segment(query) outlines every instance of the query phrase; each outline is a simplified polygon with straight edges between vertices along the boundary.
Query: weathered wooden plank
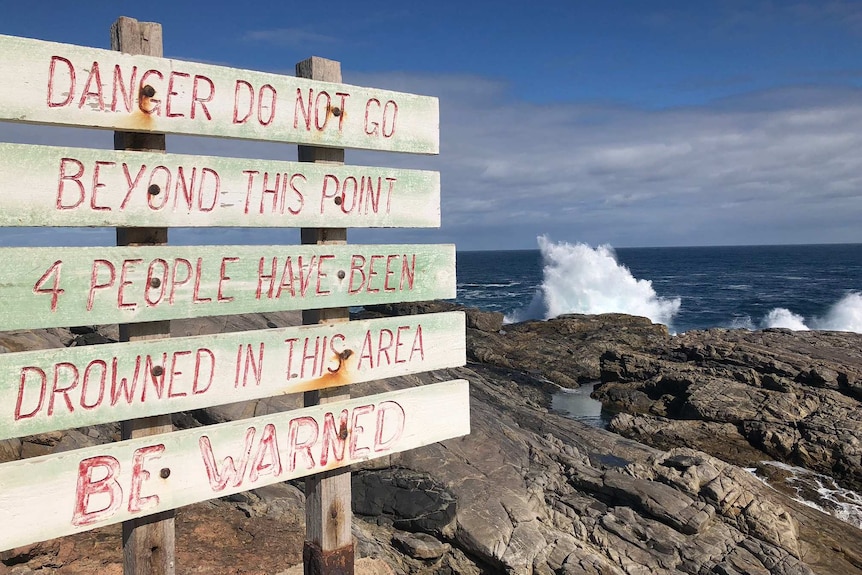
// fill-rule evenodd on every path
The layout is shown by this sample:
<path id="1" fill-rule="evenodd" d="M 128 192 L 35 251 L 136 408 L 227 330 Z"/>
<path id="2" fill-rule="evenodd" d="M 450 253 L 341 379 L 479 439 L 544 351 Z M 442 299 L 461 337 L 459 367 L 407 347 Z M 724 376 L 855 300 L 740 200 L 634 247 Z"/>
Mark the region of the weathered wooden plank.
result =
<path id="1" fill-rule="evenodd" d="M 176 575 L 176 540 L 174 511 L 170 510 L 160 514 L 143 518 L 135 518 L 122 524 L 123 548 L 123 575 Z M 163 57 L 162 24 L 151 22 L 140 22 L 134 19 L 122 17 L 111 26 L 111 48 L 125 53 L 158 57 Z M 173 432 L 173 422 L 170 414 L 151 417 L 136 417 L 121 421 L 121 436 L 123 440 Z M 117 227 L 116 232 L 117 245 L 164 245 L 168 243 L 168 229 L 164 227 L 145 227 L 147 222 L 141 221 L 130 227 Z M 162 133 L 145 133 L 116 131 L 114 135 L 114 147 L 118 150 L 150 151 L 164 154 L 166 149 L 166 136 Z M 170 337 L 170 321 L 156 321 L 119 325 L 119 341 L 137 341 L 157 338 Z"/>
<path id="2" fill-rule="evenodd" d="M 331 307 L 344 307 L 380 303 L 455 298 L 455 254 L 454 245 L 368 245 L 322 246 L 168 246 L 76 248 L 0 248 L 0 330 L 165 320 L 179 318 Z"/>
<path id="3" fill-rule="evenodd" d="M 463 365 L 466 360 L 463 312 L 449 312 L 319 325 L 123 343 L 0 354 L 0 440 L 51 431 L 189 410 L 239 401 L 326 388 Z"/>
<path id="4" fill-rule="evenodd" d="M 435 154 L 439 152 L 439 112 L 436 98 L 197 63 L 146 56 L 121 54 L 111 51 L 0 35 L 0 119 L 29 123 L 71 125 L 130 131 L 199 135 L 299 143 L 324 146 Z"/>
<path id="5" fill-rule="evenodd" d="M 323 473 L 311 475 L 305 479 L 305 496 L 306 533 L 303 549 L 303 559 L 304 571 L 308 573 L 325 573 L 332 570 L 324 558 L 336 556 L 338 566 L 343 567 L 341 575 L 354 575 L 354 562 L 355 552 L 352 533 L 352 495 L 351 474 L 349 469 L 339 469 Z M 338 82 L 342 80 L 340 62 L 317 57 L 311 57 L 296 64 L 296 76 L 313 80 Z M 301 240 L 303 244 L 322 245 L 338 245 L 347 243 L 347 228 L 324 229 L 307 227 L 301 229 Z M 300 162 L 344 164 L 344 149 L 299 146 L 297 151 Z M 322 390 L 315 390 L 304 393 L 304 406 L 311 406 L 347 400 L 351 397 L 348 389 L 341 386 Z M 302 311 L 303 324 L 314 324 L 332 321 L 338 322 L 349 321 L 349 310 L 345 308 L 326 308 Z"/>
<path id="6" fill-rule="evenodd" d="M 469 389 L 467 381 L 455 380 L 270 415 L 18 461 L 0 464 L 0 549 L 4 550 L 182 506 L 340 467 L 469 434 Z"/>
<path id="7" fill-rule="evenodd" d="M 211 157 L 9 144 L 0 144 L 0 226 L 137 226 L 352 227 L 440 227 L 440 173 L 427 171 Z"/>

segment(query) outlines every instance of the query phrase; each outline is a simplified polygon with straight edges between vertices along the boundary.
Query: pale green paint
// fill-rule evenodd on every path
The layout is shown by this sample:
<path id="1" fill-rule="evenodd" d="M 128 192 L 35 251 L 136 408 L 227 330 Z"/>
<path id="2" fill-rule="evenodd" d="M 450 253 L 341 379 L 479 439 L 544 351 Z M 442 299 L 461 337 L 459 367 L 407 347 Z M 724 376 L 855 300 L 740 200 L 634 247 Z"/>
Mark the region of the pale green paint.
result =
<path id="1" fill-rule="evenodd" d="M 0 226 L 234 226 L 257 227 L 438 227 L 440 223 L 440 181 L 438 172 L 398 169 L 182 155 L 0 144 Z M 274 208 L 275 193 L 263 194 L 265 173 L 267 189 L 279 189 L 279 197 Z M 160 194 L 151 197 L 147 191 L 151 183 L 160 186 Z M 361 199 L 357 197 L 354 181 L 359 182 Z"/>
<path id="2" fill-rule="evenodd" d="M 29 123 L 86 126 L 95 128 L 199 135 L 296 143 L 320 146 L 435 154 L 439 152 L 439 111 L 437 98 L 348 85 L 320 82 L 287 76 L 139 55 L 134 56 L 112 51 L 0 35 L 0 119 Z M 349 94 L 344 101 L 344 113 L 337 117 L 327 110 L 325 98 L 320 100 L 319 122 L 324 128 L 317 131 L 313 117 L 309 131 L 301 112 L 296 114 L 298 88 L 307 107 L 309 88 L 315 96 L 324 90 L 331 96 L 331 107 L 340 107 L 342 98 L 335 93 Z M 266 103 L 258 112 L 256 105 L 248 122 L 235 124 L 234 117 L 241 121 L 246 112 L 245 87 L 237 81 L 244 81 L 253 86 L 256 95 L 267 84 L 276 92 L 274 118 L 265 125 L 270 118 L 269 89 L 263 89 Z M 375 136 L 370 134 L 387 101 L 394 101 L 398 107 L 394 133 L 385 138 L 379 125 Z M 192 106 L 195 76 L 208 78 L 213 83 L 213 97 L 205 106 L 212 119 L 207 119 L 202 103 Z M 140 109 L 155 110 L 151 101 L 139 106 L 139 92 L 147 70 L 156 70 L 161 76 L 150 74 L 145 83 L 156 90 L 153 99 L 161 101 L 158 113 L 146 114 Z M 70 67 L 61 60 L 55 61 L 53 94 L 48 92 L 51 64 L 54 56 L 70 61 L 75 74 L 75 88 L 70 92 Z M 125 107 L 123 91 L 114 89 L 114 71 L 117 64 L 121 69 L 120 83 L 133 100 L 130 110 Z M 207 100 L 211 89 L 206 81 L 198 80 L 198 102 Z M 97 62 L 100 82 L 88 77 Z M 167 105 L 170 91 L 171 114 L 183 116 L 167 117 Z M 131 84 L 133 66 L 137 66 L 136 84 Z M 239 106 L 234 110 L 238 85 L 240 89 Z M 370 102 L 370 121 L 366 126 L 366 113 Z M 172 90 L 168 86 L 174 72 Z M 87 90 L 92 96 L 82 97 Z M 190 118 L 194 107 L 195 119 Z"/>
<path id="3" fill-rule="evenodd" d="M 319 463 L 324 414 L 330 412 L 338 423 L 342 408 L 349 410 L 351 419 L 357 406 L 371 405 L 376 409 L 384 402 L 396 402 L 404 409 L 404 433 L 386 449 L 350 456 L 348 448 L 342 461 L 337 462 L 330 456 L 329 470 L 407 450 L 469 433 L 469 384 L 463 380 L 455 380 L 249 419 L 120 442 L 68 452 L 5 463 L 0 466 L 0 551 L 114 523 L 323 471 Z M 89 525 L 72 525 L 80 461 L 99 456 L 114 457 L 121 467 L 117 479 L 123 498 L 117 509 Z M 222 469 L 229 455 L 240 468 L 245 437 L 252 426 L 255 432 L 249 464 L 240 484 L 229 483 L 224 490 L 213 490 L 204 465 L 199 438 L 208 436 L 217 466 Z M 290 470 L 290 439 L 288 434 L 290 421 L 301 417 L 312 417 L 320 425 L 317 440 L 311 447 L 315 465 L 308 470 L 306 456 L 300 451 L 295 470 Z M 127 505 L 131 491 L 131 470 L 134 450 L 164 444 L 164 452 L 150 454 L 143 458 L 144 475 L 140 487 L 140 498 L 152 496 L 144 510 L 132 514 Z M 255 482 L 250 479 L 264 425 L 274 425 L 281 473 L 276 473 L 270 452 L 263 450 L 262 469 Z M 358 448 L 373 445 L 377 410 L 359 417 L 355 434 Z M 107 492 L 91 497 L 86 512 L 108 508 Z M 391 436 L 391 426 L 386 422 L 395 412 L 389 411 L 384 417 L 384 441 Z M 106 467 L 97 467 L 90 480 L 94 482 L 105 476 Z M 168 479 L 160 478 L 160 469 L 171 470 Z M 354 436 L 349 419 L 347 445 Z M 312 439 L 309 426 L 302 430 Z"/>
<path id="4" fill-rule="evenodd" d="M 318 246 L 171 246 L 72 248 L 0 248 L 0 330 L 137 322 L 244 313 L 355 306 L 370 304 L 454 298 L 456 294 L 455 273 L 455 247 L 451 245 L 322 245 Z M 57 263 L 59 270 L 59 293 L 35 293 L 36 284 Z M 268 297 L 269 281 L 264 280 L 261 298 L 257 297 L 259 268 L 262 257 L 264 274 L 272 274 L 272 262 L 277 258 L 273 297 Z M 153 306 L 146 304 L 144 285 L 150 265 L 154 276 L 161 278 L 164 267 L 168 270 L 167 281 L 146 291 Z M 294 271 L 294 297 L 287 286 L 278 294 L 281 277 L 286 277 L 285 286 L 291 285 L 283 272 L 289 257 Z M 406 280 L 400 290 L 404 255 L 410 270 L 415 253 L 415 271 L 412 290 Z M 302 295 L 299 279 L 299 256 L 306 271 L 315 263 L 310 276 L 306 273 L 306 294 Z M 51 291 L 57 274 L 51 272 L 39 288 Z M 386 291 L 386 261 L 392 254 L 388 287 L 395 291 Z M 385 257 L 374 259 L 374 277 L 369 269 L 372 255 Z M 220 280 L 223 261 L 228 280 Z M 110 287 L 91 290 L 91 283 Z M 350 271 L 354 255 L 358 271 Z M 223 301 L 218 301 L 218 290 L 221 283 Z M 344 280 L 338 278 L 339 270 L 345 272 Z M 169 294 L 174 291 L 174 303 L 170 303 Z M 362 283 L 360 271 L 365 273 L 366 281 Z M 92 290 L 92 305 L 87 309 Z M 191 275 L 185 284 L 180 281 Z M 128 263 L 140 259 L 143 263 Z"/>
<path id="5" fill-rule="evenodd" d="M 466 362 L 464 312 L 451 312 L 320 325 L 124 343 L 0 354 L 0 440 L 52 431 L 203 408 L 215 405 L 387 378 L 430 370 L 462 366 Z M 164 371 L 160 397 L 145 369 L 148 354 Z M 133 401 L 127 401 L 120 390 L 115 395 L 113 382 L 125 378 L 136 381 Z M 62 389 L 71 387 L 66 395 L 73 406 L 70 412 L 63 393 L 52 394 L 56 373 Z M 199 355 L 201 359 L 201 378 L 194 382 L 194 367 Z M 340 367 L 337 354 L 346 350 L 351 352 Z M 141 368 L 139 378 L 134 377 L 136 363 Z M 45 374 L 44 389 L 37 369 Z M 303 363 L 303 354 L 313 356 Z M 53 403 L 53 415 L 46 414 Z M 115 357 L 117 377 L 113 377 Z M 112 397 L 120 398 L 113 406 Z"/>

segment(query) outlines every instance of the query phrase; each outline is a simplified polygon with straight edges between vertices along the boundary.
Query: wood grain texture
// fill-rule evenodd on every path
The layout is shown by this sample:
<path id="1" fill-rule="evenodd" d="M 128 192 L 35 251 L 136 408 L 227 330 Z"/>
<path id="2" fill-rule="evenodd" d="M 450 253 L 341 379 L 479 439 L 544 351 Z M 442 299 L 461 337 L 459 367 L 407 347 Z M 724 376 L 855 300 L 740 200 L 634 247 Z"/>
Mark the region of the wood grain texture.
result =
<path id="1" fill-rule="evenodd" d="M 352 515 L 350 470 L 334 470 L 310 476 L 305 481 L 306 505 L 306 545 L 324 553 L 352 546 Z M 318 81 L 341 82 L 341 68 L 339 62 L 317 57 L 311 57 L 296 64 L 296 76 Z M 342 245 L 347 243 L 347 229 L 302 228 L 301 233 L 302 244 L 321 245 Z M 303 162 L 331 165 L 344 163 L 344 150 L 304 146 L 298 148 L 298 159 Z M 303 310 L 303 324 L 314 324 L 328 321 L 349 322 L 349 311 L 346 307 Z M 305 392 L 304 400 L 306 407 L 350 399 L 349 390 L 343 387 Z M 304 573 L 322 572 L 324 566 L 308 563 L 321 561 L 322 553 L 304 553 Z M 353 563 L 348 566 L 348 575 L 353 573 Z"/>
<path id="2" fill-rule="evenodd" d="M 173 511 L 167 511 L 161 514 L 142 519 L 136 518 L 123 524 L 124 575 L 174 575 L 176 570 L 175 549 L 176 541 L 174 515 Z M 160 24 L 122 17 L 113 24 L 111 30 L 111 50 L 130 54 L 159 57 L 163 55 L 162 29 Z M 121 432 L 123 440 L 172 432 L 173 428 L 171 414 L 127 419 L 121 422 Z M 114 132 L 115 149 L 124 150 L 151 151 L 162 155 L 166 149 L 166 142 L 164 133 L 146 133 Z M 123 227 L 116 230 L 117 244 L 121 246 L 134 245 L 162 245 L 168 242 L 168 231 L 166 227 Z M 132 342 L 165 337 L 170 337 L 170 323 L 166 321 L 119 325 L 120 340 Z M 140 220 L 139 225 L 146 223 Z"/>
<path id="3" fill-rule="evenodd" d="M 462 379 L 270 415 L 187 430 L 0 464 L 0 551 L 186 505 L 393 454 L 469 433 L 469 385 Z"/>
<path id="4" fill-rule="evenodd" d="M 442 313 L 210 335 L 0 354 L 0 439 L 184 411 L 276 395 L 296 393 L 463 365 L 466 361 L 464 312 Z M 156 368 L 161 370 L 158 376 L 151 375 Z"/>
<path id="5" fill-rule="evenodd" d="M 318 146 L 432 154 L 439 153 L 439 111 L 437 98 L 218 66 L 141 55 L 121 54 L 111 51 L 0 35 L 0 119 L 25 123 L 67 125 L 137 132 L 197 135 L 308 144 Z M 155 44 L 155 36 L 141 41 L 140 46 Z M 121 148 L 137 147 L 131 142 L 123 142 Z"/>
<path id="6" fill-rule="evenodd" d="M 281 227 L 438 227 L 440 223 L 440 173 L 427 171 L 197 156 L 81 149 L 0 143 L 0 226 L 127 226 L 134 225 L 198 227 L 208 226 Z"/>

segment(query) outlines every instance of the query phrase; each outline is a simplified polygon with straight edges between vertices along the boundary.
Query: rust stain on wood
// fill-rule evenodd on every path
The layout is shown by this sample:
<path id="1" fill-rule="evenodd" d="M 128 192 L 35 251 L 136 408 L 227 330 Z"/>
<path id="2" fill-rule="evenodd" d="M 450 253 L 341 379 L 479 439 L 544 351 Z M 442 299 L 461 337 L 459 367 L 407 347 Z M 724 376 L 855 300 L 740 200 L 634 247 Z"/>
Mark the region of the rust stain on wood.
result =
<path id="1" fill-rule="evenodd" d="M 352 575 L 354 571 L 354 547 L 353 543 L 344 546 L 330 551 L 325 551 L 318 545 L 313 542 L 305 541 L 303 552 L 304 575 Z"/>

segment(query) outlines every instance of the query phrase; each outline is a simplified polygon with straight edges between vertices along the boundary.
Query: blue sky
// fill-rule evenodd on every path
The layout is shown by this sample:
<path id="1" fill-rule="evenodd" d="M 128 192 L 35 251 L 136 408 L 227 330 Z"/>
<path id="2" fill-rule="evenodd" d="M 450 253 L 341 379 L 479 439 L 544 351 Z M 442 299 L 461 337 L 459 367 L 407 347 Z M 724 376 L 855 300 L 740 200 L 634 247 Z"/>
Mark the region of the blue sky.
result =
<path id="1" fill-rule="evenodd" d="M 341 61 L 345 82 L 438 96 L 441 103 L 441 155 L 434 158 L 347 151 L 347 163 L 440 170 L 443 187 L 443 227 L 439 230 L 351 230 L 350 242 L 455 242 L 460 249 L 535 248 L 538 234 L 565 241 L 632 246 L 862 242 L 862 3 L 845 0 L 715 1 L 424 2 L 420 3 L 348 2 L 105 2 L 4 2 L 0 33 L 107 48 L 111 23 L 120 15 L 163 23 L 165 56 L 289 74 L 297 61 L 314 54 Z M 295 159 L 295 146 L 168 137 L 168 151 L 248 157 Z M 0 140 L 110 148 L 110 134 L 0 124 Z M 173 237 L 184 243 L 294 241 L 295 231 L 272 234 L 242 230 L 232 233 L 180 232 Z M 58 232 L 14 230 L 0 234 L 0 244 L 57 243 Z M 64 242 L 111 243 L 111 232 L 61 233 Z"/>

